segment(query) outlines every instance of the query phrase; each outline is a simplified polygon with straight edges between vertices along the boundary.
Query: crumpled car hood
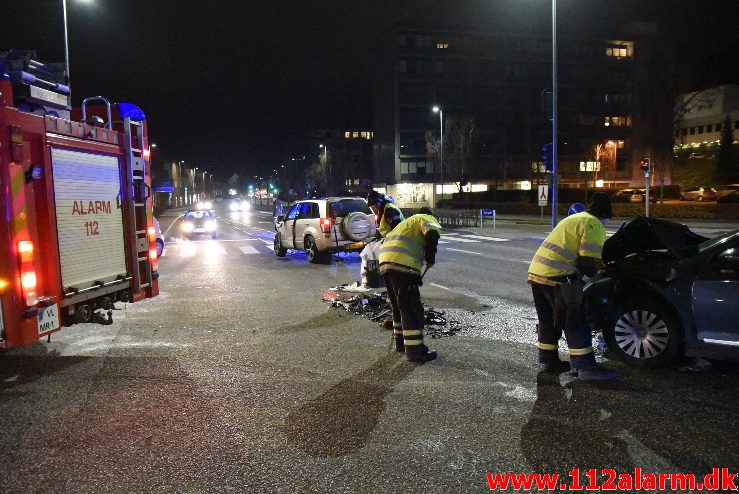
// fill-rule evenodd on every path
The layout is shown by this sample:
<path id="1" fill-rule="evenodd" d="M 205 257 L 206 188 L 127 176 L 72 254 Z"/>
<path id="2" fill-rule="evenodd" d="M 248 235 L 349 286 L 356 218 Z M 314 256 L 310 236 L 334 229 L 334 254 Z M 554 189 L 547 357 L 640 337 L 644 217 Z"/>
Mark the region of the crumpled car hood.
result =
<path id="1" fill-rule="evenodd" d="M 604 262 L 617 261 L 633 254 L 656 250 L 666 250 L 677 259 L 693 256 L 697 252 L 696 246 L 707 238 L 694 233 L 685 225 L 668 220 L 642 217 L 638 217 L 620 228 L 618 232 L 605 241 L 602 256 Z"/>

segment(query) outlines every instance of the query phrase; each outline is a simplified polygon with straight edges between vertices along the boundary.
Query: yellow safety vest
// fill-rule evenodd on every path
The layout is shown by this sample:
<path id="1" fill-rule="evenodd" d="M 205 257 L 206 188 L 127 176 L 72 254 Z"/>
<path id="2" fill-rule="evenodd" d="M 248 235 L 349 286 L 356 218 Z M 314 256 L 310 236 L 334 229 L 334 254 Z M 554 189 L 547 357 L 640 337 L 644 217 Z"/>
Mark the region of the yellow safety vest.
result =
<path id="1" fill-rule="evenodd" d="M 385 213 L 387 212 L 388 208 L 397 210 L 402 222 L 404 218 L 402 211 L 398 207 L 388 201 L 385 205 L 378 229 L 380 236 L 385 237 L 392 231 L 393 227 L 387 222 Z"/>
<path id="2" fill-rule="evenodd" d="M 545 239 L 536 252 L 530 264 L 528 280 L 534 282 L 547 285 L 557 285 L 551 278 L 560 276 L 573 274 L 576 270 L 576 262 L 578 257 L 588 257 L 600 259 L 606 236 L 605 228 L 598 218 L 587 212 L 582 212 L 568 217 L 561 221 Z"/>
<path id="3" fill-rule="evenodd" d="M 431 230 L 441 232 L 442 228 L 437 219 L 431 215 L 421 214 L 416 214 L 404 220 L 389 233 L 381 245 L 379 259 L 380 264 L 387 263 L 394 263 L 420 271 L 423 265 L 425 254 L 425 242 L 424 235 Z"/>

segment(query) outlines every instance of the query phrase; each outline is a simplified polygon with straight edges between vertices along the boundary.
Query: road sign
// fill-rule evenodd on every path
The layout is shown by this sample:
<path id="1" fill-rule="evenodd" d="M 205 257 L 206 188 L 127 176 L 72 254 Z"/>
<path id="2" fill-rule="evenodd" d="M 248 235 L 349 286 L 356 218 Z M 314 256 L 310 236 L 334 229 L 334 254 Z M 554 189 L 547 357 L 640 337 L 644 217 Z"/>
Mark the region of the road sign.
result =
<path id="1" fill-rule="evenodd" d="M 538 188 L 538 205 L 541 207 L 546 206 L 548 201 L 549 189 L 547 185 L 539 185 Z"/>

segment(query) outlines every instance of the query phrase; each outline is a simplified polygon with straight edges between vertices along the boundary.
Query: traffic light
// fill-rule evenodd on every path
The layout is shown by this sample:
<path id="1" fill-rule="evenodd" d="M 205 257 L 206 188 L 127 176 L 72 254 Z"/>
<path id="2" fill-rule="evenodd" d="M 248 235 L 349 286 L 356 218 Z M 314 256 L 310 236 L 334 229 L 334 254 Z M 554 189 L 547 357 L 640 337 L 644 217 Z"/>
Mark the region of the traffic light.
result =
<path id="1" fill-rule="evenodd" d="M 647 157 L 641 160 L 640 165 L 641 170 L 646 174 L 650 172 L 651 166 L 651 158 Z"/>
<path id="2" fill-rule="evenodd" d="M 551 156 L 551 142 L 541 147 L 541 151 L 542 153 L 541 158 L 541 162 L 546 171 L 550 173 L 552 165 Z"/>

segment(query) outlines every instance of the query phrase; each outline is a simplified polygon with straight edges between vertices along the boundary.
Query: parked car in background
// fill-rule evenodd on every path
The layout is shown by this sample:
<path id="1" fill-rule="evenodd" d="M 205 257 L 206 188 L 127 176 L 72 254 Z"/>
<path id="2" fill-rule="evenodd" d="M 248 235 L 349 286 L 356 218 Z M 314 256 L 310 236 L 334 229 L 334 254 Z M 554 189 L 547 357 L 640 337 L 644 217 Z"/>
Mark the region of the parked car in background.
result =
<path id="1" fill-rule="evenodd" d="M 602 258 L 608 268 L 591 279 L 585 289 L 584 297 L 595 326 L 602 331 L 610 356 L 636 366 L 650 367 L 668 364 L 682 355 L 739 360 L 739 305 L 736 300 L 739 289 L 739 229 L 709 239 L 695 234 L 684 225 L 666 220 L 640 217 L 625 225 L 605 242 Z"/>
<path id="2" fill-rule="evenodd" d="M 717 203 L 739 203 L 739 190 L 731 192 L 729 194 L 725 195 L 722 196 L 717 199 Z"/>
<path id="3" fill-rule="evenodd" d="M 717 199 L 730 195 L 734 192 L 739 190 L 739 184 L 729 184 L 725 185 L 722 185 L 715 187 Z"/>
<path id="4" fill-rule="evenodd" d="M 716 190 L 714 188 L 707 186 L 703 186 L 699 187 L 690 187 L 681 192 L 680 200 L 695 200 L 700 201 L 711 200 L 715 200 L 717 196 Z"/>
<path id="5" fill-rule="evenodd" d="M 297 201 L 288 209 L 286 214 L 277 216 L 275 222 L 274 252 L 279 257 L 284 257 L 289 249 L 304 250 L 309 263 L 327 262 L 331 252 L 344 251 L 361 251 L 367 243 L 373 239 L 376 233 L 376 219 L 365 199 L 360 197 L 332 197 L 323 199 L 314 199 Z"/>
<path id="6" fill-rule="evenodd" d="M 646 189 L 636 189 L 638 193 L 634 195 L 640 199 L 633 202 L 642 202 L 642 203 L 646 201 Z M 654 188 L 650 188 L 650 193 L 649 197 L 650 203 L 657 203 L 658 196 L 659 191 Z"/>
<path id="7" fill-rule="evenodd" d="M 613 195 L 612 200 L 613 202 L 626 203 L 633 203 L 644 202 L 644 198 L 640 189 L 634 189 L 631 188 L 627 189 L 623 189 L 618 191 Z"/>

